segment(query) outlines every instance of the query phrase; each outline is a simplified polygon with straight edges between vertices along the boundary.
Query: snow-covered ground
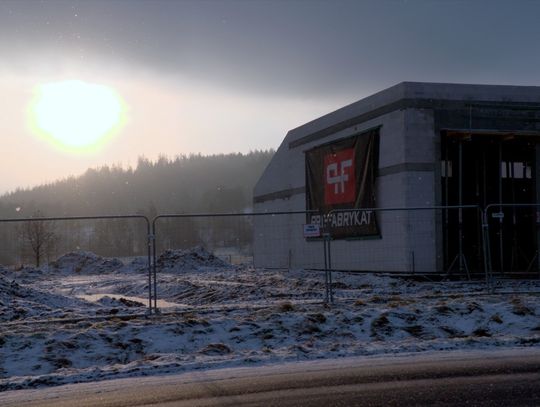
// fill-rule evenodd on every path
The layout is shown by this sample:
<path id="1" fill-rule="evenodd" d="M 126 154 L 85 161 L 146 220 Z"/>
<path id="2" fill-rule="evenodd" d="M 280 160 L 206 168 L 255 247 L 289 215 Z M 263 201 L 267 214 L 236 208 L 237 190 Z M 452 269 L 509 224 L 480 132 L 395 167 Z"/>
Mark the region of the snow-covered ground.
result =
<path id="1" fill-rule="evenodd" d="M 255 270 L 247 266 L 231 266 L 198 247 L 192 251 L 166 251 L 158 260 L 158 305 L 162 314 L 147 316 L 148 276 L 144 259 L 135 259 L 129 264 L 83 252 L 67 254 L 46 268 L 0 269 L 0 390 L 23 388 L 141 375 L 151 375 L 203 369 L 352 356 L 460 349 L 464 350 L 538 346 L 540 342 L 540 281 L 500 281 L 495 294 L 488 294 L 482 282 L 420 282 L 363 274 L 334 273 L 335 305 L 324 306 L 324 275 L 320 272 Z"/>

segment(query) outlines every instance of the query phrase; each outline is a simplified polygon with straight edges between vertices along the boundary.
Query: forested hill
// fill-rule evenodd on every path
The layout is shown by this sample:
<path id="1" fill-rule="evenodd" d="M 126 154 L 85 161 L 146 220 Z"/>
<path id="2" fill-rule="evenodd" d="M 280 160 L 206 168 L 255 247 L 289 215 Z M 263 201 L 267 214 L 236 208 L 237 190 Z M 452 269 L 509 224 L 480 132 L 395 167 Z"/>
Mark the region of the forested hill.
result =
<path id="1" fill-rule="evenodd" d="M 158 213 L 181 213 L 243 211 L 252 207 L 252 195 L 253 187 L 274 154 L 273 149 L 265 151 L 254 151 L 247 154 L 198 155 L 180 156 L 173 159 L 162 157 L 155 161 L 139 158 L 136 168 L 104 167 L 97 169 L 89 169 L 82 176 L 68 178 L 49 184 L 25 190 L 18 190 L 0 197 L 0 218 L 29 217 L 38 211 L 47 216 L 77 216 L 111 214 L 128 214 L 137 213 L 152 216 Z"/>

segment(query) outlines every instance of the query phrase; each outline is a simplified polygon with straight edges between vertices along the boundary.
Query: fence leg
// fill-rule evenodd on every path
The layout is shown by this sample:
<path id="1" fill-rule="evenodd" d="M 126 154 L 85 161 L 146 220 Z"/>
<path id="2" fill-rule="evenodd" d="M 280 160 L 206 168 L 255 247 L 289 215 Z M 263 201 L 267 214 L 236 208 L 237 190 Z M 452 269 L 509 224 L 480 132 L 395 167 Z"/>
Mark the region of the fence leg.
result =
<path id="1" fill-rule="evenodd" d="M 156 257 L 157 259 L 156 250 L 155 225 L 156 224 L 154 224 L 152 237 L 153 237 L 152 241 L 153 253 L 153 278 L 154 282 L 153 286 L 154 294 L 153 296 L 154 300 L 154 312 L 155 314 L 159 313 L 159 311 L 157 307 L 157 274 Z"/>
<path id="2" fill-rule="evenodd" d="M 489 267 L 488 253 L 489 237 L 489 226 L 486 219 L 485 214 L 481 210 L 482 232 L 482 245 L 483 249 L 484 267 L 485 276 L 486 284 L 488 292 L 492 291 L 491 290 L 491 279 Z"/>
<path id="3" fill-rule="evenodd" d="M 492 261 L 491 246 L 490 236 L 489 219 L 489 208 L 487 208 L 484 213 L 484 220 L 486 237 L 485 239 L 487 258 L 486 263 L 487 261 L 487 267 L 489 278 L 490 289 L 491 293 L 495 293 L 495 282 L 494 278 Z"/>
<path id="4" fill-rule="evenodd" d="M 327 243 L 328 251 L 328 259 L 329 279 L 330 300 L 330 304 L 334 304 L 333 284 L 332 283 L 332 270 L 331 249 L 331 239 L 329 235 L 328 238 L 328 245 Z"/>
<path id="5" fill-rule="evenodd" d="M 152 258 L 152 247 L 153 235 L 148 233 L 147 238 L 147 247 L 148 253 L 147 251 L 148 260 L 147 258 L 148 270 L 148 303 L 149 301 L 148 310 L 148 314 L 152 314 L 152 269 L 153 265 Z"/>
<path id="6" fill-rule="evenodd" d="M 329 274 L 328 259 L 327 244 L 327 240 L 326 233 L 323 237 L 323 242 L 324 260 L 325 282 L 325 303 L 329 304 Z"/>
<path id="7" fill-rule="evenodd" d="M 535 263 L 538 259 L 538 250 L 536 250 L 534 255 L 531 261 L 530 261 L 526 270 L 527 273 L 529 273 L 532 269 Z M 539 270 L 539 278 L 540 276 L 540 268 Z"/>

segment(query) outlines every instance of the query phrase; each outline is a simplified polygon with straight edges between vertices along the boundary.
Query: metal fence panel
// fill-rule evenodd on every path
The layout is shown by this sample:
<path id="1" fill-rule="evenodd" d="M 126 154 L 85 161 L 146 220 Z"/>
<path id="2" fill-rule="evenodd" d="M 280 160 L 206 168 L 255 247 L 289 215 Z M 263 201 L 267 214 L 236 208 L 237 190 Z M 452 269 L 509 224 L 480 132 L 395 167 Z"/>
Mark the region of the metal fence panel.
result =
<path id="1" fill-rule="evenodd" d="M 540 272 L 540 266 L 538 253 L 540 245 L 540 204 L 492 204 L 485 208 L 485 221 L 488 231 L 486 235 L 487 245 L 489 251 L 491 271 L 495 277 L 508 277 L 512 276 L 523 277 L 538 277 Z"/>
<path id="2" fill-rule="evenodd" d="M 126 299 L 126 295 L 146 302 L 145 295 L 150 310 L 151 302 L 151 268 L 150 221 L 143 215 L 125 215 L 111 216 L 100 216 L 54 217 L 36 217 L 30 218 L 0 219 L 0 260 L 0 264 L 4 265 L 3 274 L 17 282 L 26 284 L 30 288 L 45 288 L 60 295 L 74 296 L 80 300 L 97 301 L 108 295 Z M 135 288 L 131 290 L 126 289 L 126 293 L 114 292 L 108 293 L 104 276 L 115 281 L 129 280 Z M 61 305 L 62 301 L 52 301 Z M 82 308 L 84 303 L 79 304 Z"/>
<path id="3" fill-rule="evenodd" d="M 371 272 L 382 272 L 408 274 L 442 273 L 467 276 L 474 274 L 485 274 L 484 250 L 482 231 L 482 211 L 476 206 L 446 207 L 384 208 L 361 209 L 373 211 L 379 224 L 380 235 L 362 238 L 340 239 L 332 242 L 332 269 Z"/>
<path id="4" fill-rule="evenodd" d="M 153 254 L 154 286 L 154 307 L 158 308 L 157 304 L 159 295 L 158 273 L 163 267 L 159 260 L 172 251 L 200 247 L 207 253 L 211 254 L 234 265 L 243 264 L 244 266 L 262 269 L 274 269 L 287 270 L 296 268 L 324 270 L 324 256 L 322 239 L 304 239 L 303 232 L 309 211 L 290 211 L 288 212 L 208 214 L 180 214 L 158 215 L 152 222 L 155 237 Z"/>

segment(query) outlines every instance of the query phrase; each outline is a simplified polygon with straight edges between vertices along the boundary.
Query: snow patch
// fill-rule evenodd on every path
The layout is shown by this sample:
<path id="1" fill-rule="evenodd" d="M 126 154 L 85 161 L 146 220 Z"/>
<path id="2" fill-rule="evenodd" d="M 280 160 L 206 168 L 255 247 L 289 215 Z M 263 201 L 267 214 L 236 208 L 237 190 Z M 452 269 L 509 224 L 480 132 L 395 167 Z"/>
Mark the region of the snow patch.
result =
<path id="1" fill-rule="evenodd" d="M 247 267 L 233 267 L 201 248 L 163 252 L 158 264 L 158 305 L 163 313 L 150 317 L 145 314 L 149 288 L 147 273 L 138 272 L 146 266 L 146 258 L 140 258 L 122 266 L 119 260 L 102 258 L 91 253 L 77 252 L 60 257 L 53 268 L 15 270 L 0 268 L 0 321 L 3 325 L 0 335 L 0 390 L 36 387 L 123 377 L 172 373 L 201 369 L 341 357 L 429 351 L 537 347 L 540 343 L 540 296 L 540 281 L 501 281 L 496 288 L 499 293 L 488 294 L 482 282 L 421 282 L 367 274 L 333 273 L 336 304 L 329 306 L 324 304 L 324 273 L 304 270 L 260 270 Z"/>

